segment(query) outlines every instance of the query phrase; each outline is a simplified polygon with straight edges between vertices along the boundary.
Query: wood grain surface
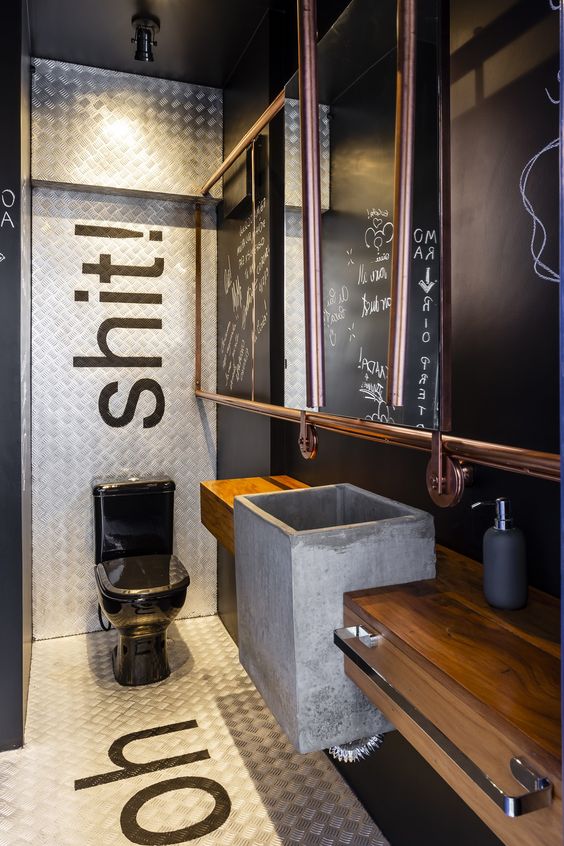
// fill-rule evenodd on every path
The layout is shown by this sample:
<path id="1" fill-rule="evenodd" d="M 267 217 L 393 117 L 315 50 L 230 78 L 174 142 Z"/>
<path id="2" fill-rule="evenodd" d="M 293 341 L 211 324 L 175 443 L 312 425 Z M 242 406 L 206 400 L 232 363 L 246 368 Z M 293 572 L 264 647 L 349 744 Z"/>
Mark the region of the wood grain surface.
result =
<path id="1" fill-rule="evenodd" d="M 200 487 L 201 522 L 229 552 L 234 553 L 233 505 L 236 496 L 260 493 L 269 493 L 278 491 L 305 488 L 309 486 L 291 477 L 282 475 L 274 476 L 254 477 L 235 479 L 202 481 Z"/>
<path id="2" fill-rule="evenodd" d="M 522 756 L 554 782 L 554 800 L 552 806 L 514 820 L 508 818 L 416 724 L 349 660 L 344 661 L 347 673 L 404 735 L 508 846 L 556 846 L 562 843 L 561 790 L 561 746 L 559 601 L 532 589 L 527 607 L 515 612 L 498 611 L 487 605 L 481 591 L 481 565 L 441 547 L 437 548 L 437 579 L 345 594 L 345 620 L 347 625 L 365 624 L 383 635 L 376 648 L 358 647 L 366 659 L 423 714 L 507 792 L 516 795 L 523 791 L 510 774 L 509 763 L 512 756 Z"/>
<path id="3" fill-rule="evenodd" d="M 466 591 L 461 570 L 453 573 L 463 556 L 450 557 L 448 551 L 440 549 L 438 556 L 438 579 L 383 588 L 346 595 L 345 604 L 369 624 L 374 622 L 391 642 L 448 687 L 471 699 L 475 707 L 486 708 L 493 722 L 506 728 L 509 724 L 525 733 L 546 752 L 559 760 L 561 753 L 560 722 L 560 670 L 559 649 L 556 643 L 558 614 L 549 614 L 553 609 L 552 603 L 532 591 L 530 605 L 518 612 L 499 612 L 486 605 L 480 608 L 479 565 L 464 558 L 465 570 L 474 576 Z M 541 620 L 547 636 L 541 636 Z"/>

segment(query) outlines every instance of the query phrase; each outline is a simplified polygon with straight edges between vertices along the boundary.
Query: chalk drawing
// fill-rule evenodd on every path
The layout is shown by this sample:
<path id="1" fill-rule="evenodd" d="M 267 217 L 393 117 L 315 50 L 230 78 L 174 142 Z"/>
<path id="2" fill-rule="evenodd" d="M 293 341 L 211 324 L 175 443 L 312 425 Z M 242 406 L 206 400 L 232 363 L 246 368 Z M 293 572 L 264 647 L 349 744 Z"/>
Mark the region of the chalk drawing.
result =
<path id="1" fill-rule="evenodd" d="M 523 170 L 520 180 L 520 190 L 523 203 L 526 210 L 533 220 L 533 227 L 530 245 L 534 270 L 539 277 L 548 281 L 559 282 L 559 274 L 542 261 L 542 257 L 547 241 L 547 232 L 542 220 L 538 217 L 532 204 L 527 195 L 527 185 L 530 174 L 538 160 L 549 151 L 559 147 L 559 140 L 557 137 L 532 157 Z"/>
<path id="2" fill-rule="evenodd" d="M 529 178 L 539 159 L 550 151 L 559 148 L 559 139 L 557 138 L 548 143 L 529 160 L 522 171 L 519 184 L 522 201 L 525 209 L 532 219 L 533 225 L 530 247 L 533 260 L 533 270 L 539 278 L 552 282 L 559 282 L 559 273 L 543 262 L 542 258 L 547 242 L 547 233 L 546 228 L 534 208 L 527 194 L 527 187 Z M 552 104 L 557 105 L 560 100 L 552 97 L 549 91 L 545 87 L 545 93 Z M 549 0 L 549 4 L 552 10 L 557 11 L 560 4 L 554 0 Z M 560 73 L 557 78 L 560 80 Z"/>

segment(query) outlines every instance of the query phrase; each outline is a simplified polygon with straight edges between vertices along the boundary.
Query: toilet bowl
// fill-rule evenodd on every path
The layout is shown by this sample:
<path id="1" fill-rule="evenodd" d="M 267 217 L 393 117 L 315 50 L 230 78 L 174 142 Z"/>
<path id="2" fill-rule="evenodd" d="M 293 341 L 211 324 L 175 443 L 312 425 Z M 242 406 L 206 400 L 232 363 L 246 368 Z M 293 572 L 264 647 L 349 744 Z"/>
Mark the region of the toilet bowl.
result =
<path id="1" fill-rule="evenodd" d="M 160 681 L 170 674 L 167 650 L 167 629 L 184 604 L 190 579 L 185 567 L 172 552 L 174 481 L 167 479 L 130 479 L 124 482 L 110 482 L 94 485 L 96 552 L 95 579 L 100 607 L 104 615 L 118 632 L 118 642 L 113 651 L 114 678 L 122 685 L 142 685 Z"/>

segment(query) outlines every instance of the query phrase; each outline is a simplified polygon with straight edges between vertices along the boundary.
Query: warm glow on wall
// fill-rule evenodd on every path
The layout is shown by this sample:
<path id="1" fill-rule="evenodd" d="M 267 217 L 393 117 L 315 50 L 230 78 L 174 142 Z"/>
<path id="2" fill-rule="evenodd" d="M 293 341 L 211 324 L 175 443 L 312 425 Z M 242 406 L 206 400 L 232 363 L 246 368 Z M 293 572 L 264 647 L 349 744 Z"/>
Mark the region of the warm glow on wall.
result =
<path id="1" fill-rule="evenodd" d="M 117 118 L 114 116 L 109 116 L 104 123 L 104 131 L 108 138 L 115 142 L 131 144 L 135 143 L 136 139 L 136 126 L 132 121 L 125 117 Z"/>

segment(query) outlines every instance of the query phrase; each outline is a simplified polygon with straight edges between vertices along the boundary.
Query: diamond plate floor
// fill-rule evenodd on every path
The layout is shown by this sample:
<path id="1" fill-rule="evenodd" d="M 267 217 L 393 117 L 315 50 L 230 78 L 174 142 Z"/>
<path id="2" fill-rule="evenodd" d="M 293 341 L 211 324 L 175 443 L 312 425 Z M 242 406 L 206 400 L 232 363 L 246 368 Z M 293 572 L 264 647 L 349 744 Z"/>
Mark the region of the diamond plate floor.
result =
<path id="1" fill-rule="evenodd" d="M 116 633 L 99 633 L 38 642 L 34 645 L 25 749 L 0 754 L 0 846 L 126 846 L 132 842 L 158 846 L 162 844 L 191 842 L 205 846 L 296 846 L 387 846 L 387 842 L 322 752 L 303 756 L 293 751 L 238 662 L 237 650 L 217 617 L 181 621 L 170 628 L 171 678 L 151 687 L 119 688 L 113 680 L 110 652 Z M 94 777 L 94 784 L 75 790 L 75 781 Z M 145 735 L 116 742 L 125 735 L 139 732 Z M 187 756 L 189 761 L 169 761 L 172 756 Z M 149 731 L 166 726 L 164 732 Z"/>

